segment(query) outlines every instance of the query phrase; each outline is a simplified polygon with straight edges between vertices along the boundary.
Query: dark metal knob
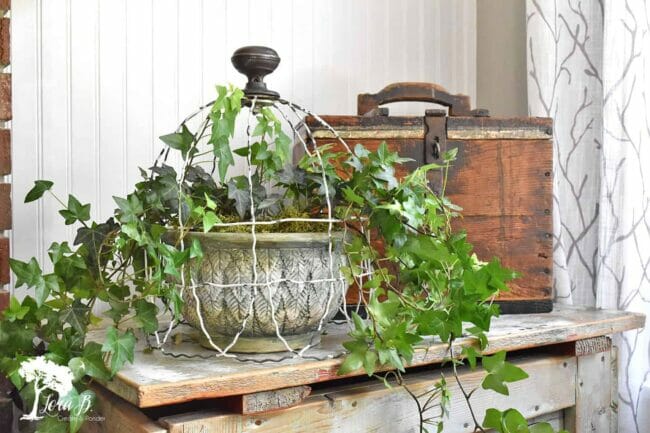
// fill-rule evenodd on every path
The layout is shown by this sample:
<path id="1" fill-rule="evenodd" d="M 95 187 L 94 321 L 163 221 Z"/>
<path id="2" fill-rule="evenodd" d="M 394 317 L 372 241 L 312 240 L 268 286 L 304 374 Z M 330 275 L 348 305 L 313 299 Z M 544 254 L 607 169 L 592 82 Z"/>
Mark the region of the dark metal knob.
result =
<path id="1" fill-rule="evenodd" d="M 280 97 L 277 92 L 267 89 L 264 77 L 274 71 L 277 67 L 281 60 L 276 51 L 271 48 L 260 46 L 248 46 L 237 49 L 234 53 L 231 59 L 233 65 L 239 72 L 247 76 L 248 81 L 244 89 L 245 94 L 250 98 L 255 96 L 268 99 L 276 99 Z"/>

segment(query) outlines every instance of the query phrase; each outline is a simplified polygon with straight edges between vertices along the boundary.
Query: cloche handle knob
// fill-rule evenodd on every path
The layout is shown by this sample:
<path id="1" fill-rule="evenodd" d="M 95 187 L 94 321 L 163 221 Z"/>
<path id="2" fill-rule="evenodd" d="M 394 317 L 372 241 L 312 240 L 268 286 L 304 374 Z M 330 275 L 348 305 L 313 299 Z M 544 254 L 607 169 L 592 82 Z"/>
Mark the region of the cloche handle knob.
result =
<path id="1" fill-rule="evenodd" d="M 241 73 L 247 76 L 248 81 L 244 89 L 245 94 L 250 98 L 255 97 L 269 99 L 279 99 L 279 94 L 272 90 L 268 89 L 264 80 L 265 76 L 273 72 L 277 67 L 281 60 L 276 51 L 269 47 L 257 46 L 248 46 L 237 49 L 233 54 L 231 61 L 235 68 Z"/>

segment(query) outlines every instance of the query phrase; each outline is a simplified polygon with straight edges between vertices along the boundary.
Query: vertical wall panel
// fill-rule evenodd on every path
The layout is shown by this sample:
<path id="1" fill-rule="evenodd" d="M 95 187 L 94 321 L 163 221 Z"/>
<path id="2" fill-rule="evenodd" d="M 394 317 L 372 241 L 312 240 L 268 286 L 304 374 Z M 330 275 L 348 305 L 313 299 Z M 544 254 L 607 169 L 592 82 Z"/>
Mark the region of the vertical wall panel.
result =
<path id="1" fill-rule="evenodd" d="M 401 3 L 387 0 L 332 0 L 315 2 L 288 0 L 12 0 L 12 23 L 14 108 L 13 132 L 14 256 L 24 259 L 34 256 L 43 260 L 50 242 L 72 237 L 72 230 L 62 225 L 57 205 L 51 198 L 37 204 L 23 204 L 21 199 L 37 177 L 55 180 L 57 191 L 64 199 L 70 191 L 93 205 L 93 218 L 106 218 L 114 208 L 113 195 L 124 195 L 138 179 L 137 166 L 149 166 L 161 147 L 156 138 L 175 129 L 186 113 L 213 98 L 215 83 L 243 84 L 245 79 L 230 66 L 230 56 L 237 47 L 252 44 L 268 44 L 277 49 L 282 58 L 281 66 L 267 82 L 286 98 L 325 114 L 356 113 L 356 93 L 375 91 L 393 81 L 434 81 L 454 91 L 475 95 L 475 9 L 475 0 L 415 0 Z M 422 112 L 422 106 L 404 104 L 391 110 L 395 113 Z"/>

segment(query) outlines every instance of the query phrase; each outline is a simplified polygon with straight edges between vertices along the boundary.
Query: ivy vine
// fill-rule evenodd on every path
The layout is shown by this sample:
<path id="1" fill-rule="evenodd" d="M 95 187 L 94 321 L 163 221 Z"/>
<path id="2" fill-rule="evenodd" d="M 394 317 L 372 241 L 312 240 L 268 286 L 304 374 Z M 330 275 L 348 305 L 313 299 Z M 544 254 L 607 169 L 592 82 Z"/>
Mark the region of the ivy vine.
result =
<path id="1" fill-rule="evenodd" d="M 479 361 L 486 373 L 480 387 L 508 395 L 507 383 L 527 378 L 526 372 L 506 361 L 504 351 L 488 356 L 479 353 L 489 345 L 486 335 L 493 317 L 500 313 L 493 300 L 517 274 L 503 267 L 496 258 L 484 263 L 474 254 L 464 232 L 452 229 L 452 220 L 460 215 L 461 209 L 429 188 L 428 174 L 438 169 L 446 173 L 457 155 L 453 149 L 444 154 L 440 164 L 424 165 L 400 180 L 394 167 L 406 161 L 384 143 L 372 151 L 358 143 L 350 154 L 325 145 L 291 164 L 290 141 L 274 111 L 269 106 L 258 106 L 250 147 L 231 148 L 238 115 L 249 101 L 239 88 L 217 86 L 217 97 L 195 132 L 184 121 L 177 131 L 159 138 L 166 144 L 163 157 L 176 150 L 184 163 L 180 171 L 162 161 L 141 172 L 143 178 L 126 197 L 115 197 L 116 208 L 112 216 L 103 222 L 91 221 L 91 207 L 71 194 L 64 200 L 55 194 L 53 182 L 38 179 L 24 200 L 31 203 L 47 195 L 61 205 L 59 213 L 65 224 L 78 226 L 74 242 L 54 242 L 48 250 L 50 273 L 34 258 L 26 262 L 12 258 L 10 266 L 16 277 L 16 288 L 27 287 L 29 293 L 21 301 L 13 297 L 0 322 L 0 370 L 12 381 L 25 408 L 35 401 L 34 385 L 26 381 L 20 369 L 27 361 L 41 358 L 71 370 L 75 386 L 66 397 L 66 420 L 45 416 L 38 426 L 38 432 L 77 432 L 83 422 L 82 394 L 93 397 L 88 385 L 93 381 L 109 381 L 126 363 L 133 362 L 137 337 L 159 330 L 161 313 L 180 320 L 183 301 L 180 295 L 183 269 L 204 257 L 199 241 L 184 242 L 189 231 L 244 230 L 223 223 L 251 220 L 252 198 L 257 221 L 289 218 L 289 222 L 259 227 L 278 232 L 324 231 L 328 225 L 294 220 L 326 217 L 329 201 L 342 229 L 354 234 L 345 248 L 349 263 L 341 270 L 353 284 L 370 263 L 374 272 L 360 286 L 367 319 L 352 313 L 353 329 L 344 345 L 348 352 L 338 372 L 343 375 L 362 369 L 369 375 L 383 378 L 388 385 L 392 376 L 408 390 L 406 368 L 425 338 L 435 338 L 449 344 L 449 357 L 457 383 L 468 404 L 475 390 L 466 391 L 458 379 L 457 367 L 466 364 L 474 370 Z M 518 411 L 489 409 L 481 420 L 472 412 L 476 432 L 491 428 L 502 433 L 546 433 L 554 431 L 546 422 L 530 426 Z M 444 376 L 421 403 L 422 396 L 413 396 L 419 409 L 421 432 L 430 427 L 442 432 L 451 396 Z M 254 170 L 251 177 L 228 175 L 236 156 L 249 159 Z M 465 335 L 476 337 L 477 347 L 464 349 L 461 356 L 451 356 L 452 341 Z M 103 343 L 88 341 L 88 330 L 105 319 L 110 321 Z M 100 302 L 108 307 L 96 317 L 95 306 Z"/>

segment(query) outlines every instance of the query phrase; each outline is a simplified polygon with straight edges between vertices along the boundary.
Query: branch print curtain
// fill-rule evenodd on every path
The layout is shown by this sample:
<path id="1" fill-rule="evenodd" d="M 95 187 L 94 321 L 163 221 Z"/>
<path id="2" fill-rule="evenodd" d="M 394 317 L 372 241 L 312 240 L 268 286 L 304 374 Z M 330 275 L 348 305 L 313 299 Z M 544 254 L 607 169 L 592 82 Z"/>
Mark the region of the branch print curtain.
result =
<path id="1" fill-rule="evenodd" d="M 530 115 L 554 118 L 554 223 L 555 231 L 554 258 L 555 294 L 557 302 L 579 304 L 641 312 L 650 315 L 650 0 L 527 0 L 528 95 Z M 650 329 L 627 332 L 617 339 L 619 369 L 618 420 L 620 433 L 650 433 Z"/>

